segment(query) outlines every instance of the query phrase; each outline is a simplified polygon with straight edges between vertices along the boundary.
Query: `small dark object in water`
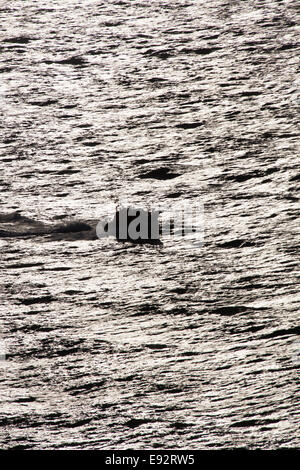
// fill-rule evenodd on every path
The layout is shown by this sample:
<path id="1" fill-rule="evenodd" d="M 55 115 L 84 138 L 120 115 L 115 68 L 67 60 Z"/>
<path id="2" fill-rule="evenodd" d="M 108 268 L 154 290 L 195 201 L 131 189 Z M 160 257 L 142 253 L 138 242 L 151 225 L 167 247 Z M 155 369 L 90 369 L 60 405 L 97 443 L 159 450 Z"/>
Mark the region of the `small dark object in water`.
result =
<path id="1" fill-rule="evenodd" d="M 92 230 L 92 227 L 84 222 L 75 221 L 69 223 L 57 226 L 53 231 L 53 232 L 62 233 L 68 233 L 86 231 Z"/>
<path id="2" fill-rule="evenodd" d="M 129 241 L 130 243 L 140 244 L 163 245 L 159 238 L 161 233 L 161 229 L 159 219 L 159 211 L 148 211 L 129 207 L 127 208 L 123 208 L 117 209 L 113 219 L 97 229 L 97 233 L 100 238 L 111 235 L 114 235 L 118 241 L 123 242 Z"/>

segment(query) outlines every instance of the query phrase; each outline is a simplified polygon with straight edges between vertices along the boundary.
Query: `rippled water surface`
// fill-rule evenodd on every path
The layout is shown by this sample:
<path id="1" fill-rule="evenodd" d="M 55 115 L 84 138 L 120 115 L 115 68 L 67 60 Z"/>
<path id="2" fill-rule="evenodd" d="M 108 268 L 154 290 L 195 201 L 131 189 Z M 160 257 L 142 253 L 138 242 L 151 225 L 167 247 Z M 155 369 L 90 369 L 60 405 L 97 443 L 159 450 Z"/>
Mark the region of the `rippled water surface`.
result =
<path id="1" fill-rule="evenodd" d="M 211 0 L 129 1 L 99 0 L 13 1 L 0 3 L 1 205 L 0 211 L 1 299 L 0 365 L 1 373 L 0 446 L 6 449 L 137 449 L 299 448 L 299 366 L 300 362 L 299 287 L 299 49 L 300 8 L 297 0 Z M 107 205 L 127 201 L 134 205 L 175 207 L 183 199 L 204 206 L 205 227 L 204 244 L 201 248 L 181 247 L 182 240 L 166 236 L 161 247 L 119 243 L 112 237 L 99 240 L 94 232 L 98 220 L 107 215 Z"/>

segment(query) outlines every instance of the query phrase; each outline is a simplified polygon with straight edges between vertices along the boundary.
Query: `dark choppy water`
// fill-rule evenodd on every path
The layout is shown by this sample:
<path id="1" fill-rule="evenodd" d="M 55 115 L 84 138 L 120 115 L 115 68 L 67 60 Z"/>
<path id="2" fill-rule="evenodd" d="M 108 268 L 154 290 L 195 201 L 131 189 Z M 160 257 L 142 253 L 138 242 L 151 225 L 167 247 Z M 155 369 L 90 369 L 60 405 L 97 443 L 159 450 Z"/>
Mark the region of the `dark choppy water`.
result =
<path id="1" fill-rule="evenodd" d="M 19 1 L 1 2 L 0 16 L 1 32 L 1 214 L 0 218 L 2 351 L 7 357 L 1 361 L 1 448 L 155 449 L 256 448 L 299 447 L 299 279 L 297 272 L 299 257 L 299 107 L 299 6 L 297 0 L 275 1 L 189 0 L 87 1 Z M 108 203 L 127 200 L 134 204 L 175 204 L 183 198 L 205 205 L 205 245 L 200 249 L 179 249 L 178 241 L 167 237 L 162 248 L 117 243 L 113 238 L 98 240 L 94 228 Z M 88 224 L 92 230 L 79 231 L 73 220 Z"/>

